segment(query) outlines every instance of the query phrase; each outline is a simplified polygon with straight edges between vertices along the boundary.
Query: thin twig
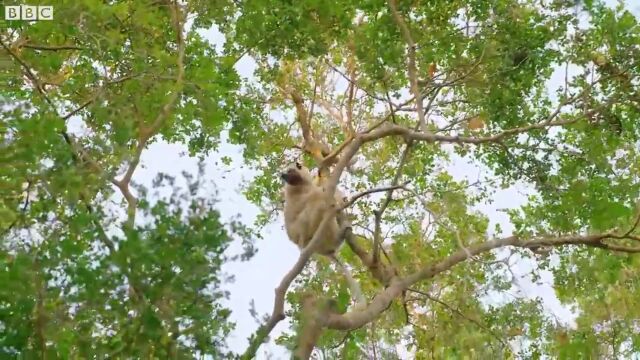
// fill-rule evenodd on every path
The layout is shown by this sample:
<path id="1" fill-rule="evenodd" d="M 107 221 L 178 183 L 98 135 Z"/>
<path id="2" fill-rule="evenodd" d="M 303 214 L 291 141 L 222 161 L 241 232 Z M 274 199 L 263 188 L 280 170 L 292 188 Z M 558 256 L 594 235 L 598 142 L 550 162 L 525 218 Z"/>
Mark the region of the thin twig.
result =
<path id="1" fill-rule="evenodd" d="M 382 241 L 381 234 L 381 224 L 383 215 L 392 199 L 394 189 L 388 189 L 385 198 L 378 209 L 374 211 L 374 234 L 373 257 L 374 264 L 379 261 L 379 253 Z M 399 161 L 394 177 L 391 182 L 394 186 L 398 184 L 403 172 L 404 166 L 408 160 L 413 146 L 413 140 L 408 140 L 406 143 Z M 419 124 L 414 127 L 414 131 L 418 129 Z M 400 187 L 403 187 L 407 184 L 405 184 Z"/>
<path id="2" fill-rule="evenodd" d="M 17 216 L 16 217 L 6 229 L 4 229 L 0 235 L 0 237 L 2 237 L 9 233 L 18 222 L 20 217 L 21 216 L 25 216 L 24 215 L 30 202 L 30 195 L 31 187 L 33 183 L 31 180 L 27 180 L 27 186 L 25 192 L 25 200 L 20 210 L 21 212 L 20 216 Z"/>
<path id="3" fill-rule="evenodd" d="M 510 349 L 510 347 L 504 340 L 501 336 L 478 321 L 466 315 L 458 309 L 451 306 L 447 304 L 441 300 L 433 296 L 428 293 L 415 289 L 409 288 L 408 291 L 416 293 L 422 295 L 428 299 L 441 305 L 464 319 L 469 321 L 473 323 L 483 330 L 490 334 L 494 337 L 506 348 Z"/>
<path id="4" fill-rule="evenodd" d="M 341 210 L 345 209 L 349 207 L 355 203 L 359 198 L 366 196 L 370 194 L 403 188 L 404 187 L 410 183 L 410 181 L 408 181 L 404 183 L 399 185 L 394 185 L 376 188 L 364 191 L 359 193 L 355 195 L 345 204 L 341 207 Z"/>
<path id="5" fill-rule="evenodd" d="M 15 53 L 5 42 L 0 39 L 0 44 L 7 53 L 20 64 L 24 71 L 26 75 L 32 83 L 33 86 L 46 102 L 51 106 L 53 111 L 57 114 L 57 110 L 54 104 L 47 94 L 40 81 L 37 77 L 33 72 L 30 66 Z"/>
<path id="6" fill-rule="evenodd" d="M 426 132 L 426 122 L 421 93 L 418 82 L 416 63 L 416 45 L 412 37 L 408 26 L 398 11 L 396 0 L 387 0 L 393 17 L 398 26 L 399 27 L 408 46 L 408 73 L 411 90 L 416 101 L 417 113 L 419 121 L 419 129 Z"/>
<path id="7" fill-rule="evenodd" d="M 361 86 L 354 80 L 348 76 L 342 71 L 334 65 L 332 64 L 327 60 L 325 60 L 326 65 L 333 70 L 333 71 L 337 73 L 347 81 L 349 82 L 349 84 L 355 87 L 363 92 L 369 97 L 375 100 L 382 101 L 384 101 L 384 99 L 373 94 L 369 91 Z"/>
<path id="8" fill-rule="evenodd" d="M 54 46 L 48 45 L 30 44 L 26 43 L 28 44 L 22 44 L 20 47 L 37 50 L 51 51 L 70 50 L 83 50 L 84 48 L 78 46 L 72 45 L 62 45 Z"/>

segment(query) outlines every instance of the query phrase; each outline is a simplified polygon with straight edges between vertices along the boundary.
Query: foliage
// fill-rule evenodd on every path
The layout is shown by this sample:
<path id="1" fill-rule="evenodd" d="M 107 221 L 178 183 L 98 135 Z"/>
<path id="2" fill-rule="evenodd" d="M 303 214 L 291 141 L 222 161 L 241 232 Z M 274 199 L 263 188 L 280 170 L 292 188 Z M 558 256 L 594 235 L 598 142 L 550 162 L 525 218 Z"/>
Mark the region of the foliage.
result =
<path id="1" fill-rule="evenodd" d="M 8 21 L 2 23 L 1 111 L 0 230 L 0 358 L 91 358 L 98 357 L 135 358 L 193 358 L 206 354 L 217 358 L 229 355 L 225 339 L 234 326 L 229 320 L 230 310 L 220 302 L 229 295 L 222 288 L 227 279 L 220 268 L 229 258 L 225 251 L 232 240 L 250 235 L 241 223 L 224 224 L 216 208 L 215 194 L 204 193 L 203 173 L 178 179 L 159 173 L 151 191 L 131 181 L 144 149 L 158 141 L 187 144 L 192 155 L 203 156 L 217 148 L 223 128 L 248 128 L 256 104 L 249 97 L 239 98 L 241 81 L 233 67 L 237 54 L 217 50 L 192 26 L 185 30 L 187 12 L 205 25 L 225 14 L 197 8 L 196 3 L 181 7 L 172 2 L 138 1 L 88 1 L 75 2 L 53 1 L 55 21 Z"/>
<path id="2" fill-rule="evenodd" d="M 403 127 L 403 137 L 391 132 L 362 145 L 338 185 L 353 195 L 371 188 L 410 182 L 403 190 L 360 198 L 354 206 L 355 230 L 368 252 L 379 235 L 390 262 L 401 278 L 491 238 L 508 239 L 510 228 L 522 247 L 497 253 L 486 253 L 413 285 L 365 326 L 347 333 L 328 329 L 316 345 L 325 358 L 371 357 L 389 344 L 403 344 L 419 358 L 520 356 L 525 358 L 593 356 L 614 357 L 637 354 L 637 289 L 630 281 L 638 274 L 637 256 L 623 254 L 638 252 L 635 226 L 639 183 L 637 176 L 640 96 L 638 90 L 640 28 L 634 15 L 622 5 L 612 8 L 600 2 L 548 1 L 541 8 L 538 1 L 498 1 L 397 1 L 333 2 L 350 21 L 322 12 L 323 2 L 254 2 L 236 23 L 236 41 L 250 49 L 258 60 L 258 74 L 271 98 L 271 110 L 294 112 L 288 119 L 298 131 L 278 134 L 292 138 L 275 145 L 269 137 L 256 158 L 270 164 L 286 164 L 299 154 L 287 152 L 292 141 L 307 151 L 307 164 L 322 165 L 309 143 L 317 139 L 333 150 L 356 145 L 350 139 L 380 130 Z M 538 299 L 495 300 L 517 288 L 511 269 L 534 267 L 528 277 L 536 283 L 545 269 L 553 272 L 557 297 L 578 311 L 576 328 L 556 321 Z M 339 275 L 325 269 L 326 263 L 321 262 L 303 274 L 295 289 L 314 290 L 336 299 L 341 313 L 350 304 Z M 524 205 L 507 204 L 512 227 L 489 222 L 491 213 L 482 212 L 502 190 L 524 185 L 531 189 Z M 340 254 L 355 267 L 358 279 L 373 302 L 389 284 L 382 284 L 348 248 Z M 262 205 L 278 199 L 271 165 L 255 179 L 249 198 Z M 563 237 L 613 233 L 619 239 L 597 240 L 585 247 L 562 246 Z M 286 19 L 298 28 L 294 36 L 279 36 L 272 23 Z M 248 20 L 267 35 L 258 45 L 243 34 Z M 454 175 L 450 168 L 472 163 L 473 178 Z M 295 348 L 296 336 L 284 335 L 281 342 Z M 290 304 L 299 304 L 304 291 L 289 295 Z M 553 248 L 522 246 L 526 241 L 538 241 Z M 422 114 L 414 99 L 424 97 Z M 613 254 L 594 247 L 622 250 Z M 254 14 L 264 14 L 256 24 Z M 435 137 L 420 136 L 427 131 Z"/>
<path id="3" fill-rule="evenodd" d="M 7 22 L 0 35 L 10 66 L 0 66 L 3 87 L 0 218 L 3 280 L 0 350 L 57 357 L 88 356 L 107 353 L 133 357 L 210 354 L 225 357 L 224 336 L 231 330 L 227 310 L 219 305 L 223 252 L 230 240 L 212 204 L 188 188 L 182 195 L 159 199 L 131 182 L 143 150 L 158 140 L 187 144 L 191 155 L 201 157 L 216 151 L 224 133 L 231 143 L 243 145 L 243 160 L 259 174 L 246 186 L 245 197 L 263 209 L 255 228 L 273 221 L 280 204 L 277 170 L 297 158 L 328 172 L 350 196 L 360 195 L 351 208 L 355 237 L 338 255 L 351 266 L 369 301 L 366 311 L 352 310 L 346 285 L 325 259 L 315 257 L 285 294 L 290 311 L 276 312 L 252 338 L 246 354 L 249 358 L 283 315 L 293 318 L 294 327 L 275 341 L 294 350 L 304 312 L 302 299 L 310 293 L 336 300 L 315 344 L 323 358 L 404 358 L 394 347 L 398 344 L 417 358 L 525 358 L 630 357 L 640 352 L 638 334 L 638 226 L 640 107 L 640 28 L 635 17 L 623 4 L 612 8 L 599 1 L 550 0 L 356 1 L 185 1 L 182 7 L 171 1 L 54 2 L 56 22 Z M 576 310 L 575 325 L 555 319 L 540 298 L 515 295 L 521 269 L 532 283 L 551 271 L 557 299 Z M 523 186 L 528 192 L 523 204 L 508 204 L 508 222 L 496 224 L 491 203 Z M 256 61 L 255 77 L 246 82 L 234 70 L 240 58 Z M 213 26 L 226 37 L 222 50 L 207 42 L 199 31 Z M 473 176 L 460 175 L 460 166 L 468 165 Z M 395 189 L 364 193 L 391 184 Z"/>

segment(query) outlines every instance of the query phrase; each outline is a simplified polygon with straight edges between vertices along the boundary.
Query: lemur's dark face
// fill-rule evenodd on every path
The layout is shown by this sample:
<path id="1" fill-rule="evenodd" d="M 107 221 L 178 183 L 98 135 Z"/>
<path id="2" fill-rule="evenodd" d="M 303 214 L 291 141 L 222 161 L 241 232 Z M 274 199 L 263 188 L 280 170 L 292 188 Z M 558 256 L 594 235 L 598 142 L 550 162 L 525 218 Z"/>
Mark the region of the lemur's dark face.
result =
<path id="1" fill-rule="evenodd" d="M 304 183 L 304 179 L 300 172 L 302 169 L 302 165 L 296 161 L 295 168 L 290 168 L 284 173 L 280 175 L 283 180 L 289 185 L 296 186 L 300 185 Z"/>

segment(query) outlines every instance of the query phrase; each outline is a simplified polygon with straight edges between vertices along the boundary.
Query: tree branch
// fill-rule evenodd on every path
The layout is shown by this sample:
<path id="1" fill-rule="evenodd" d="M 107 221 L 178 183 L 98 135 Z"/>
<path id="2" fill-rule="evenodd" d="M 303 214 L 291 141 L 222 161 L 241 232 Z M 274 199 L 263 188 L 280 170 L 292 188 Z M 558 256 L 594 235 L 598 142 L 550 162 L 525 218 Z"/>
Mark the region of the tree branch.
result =
<path id="1" fill-rule="evenodd" d="M 327 60 L 325 60 L 326 65 L 332 70 L 337 73 L 344 79 L 349 82 L 349 84 L 355 88 L 359 89 L 372 99 L 379 101 L 384 101 L 386 100 L 382 98 L 377 96 L 369 91 L 359 84 L 358 83 L 357 81 L 350 77 L 334 65 L 332 64 Z"/>
<path id="2" fill-rule="evenodd" d="M 449 305 L 443 301 L 433 296 L 428 293 L 415 289 L 408 288 L 408 291 L 416 293 L 422 295 L 428 299 L 441 305 L 452 312 L 456 314 L 462 318 L 474 324 L 497 339 L 504 347 L 510 349 L 510 347 L 506 341 L 498 334 L 484 325 L 480 322 L 466 315 L 460 310 Z"/>
<path id="3" fill-rule="evenodd" d="M 98 90 L 93 97 L 66 115 L 60 115 L 55 104 L 48 96 L 41 82 L 32 70 L 30 66 L 14 52 L 0 38 L 0 45 L 4 50 L 8 52 L 11 57 L 18 62 L 23 70 L 25 75 L 31 82 L 37 92 L 50 107 L 54 114 L 63 120 L 67 120 L 85 108 L 91 103 L 97 99 L 102 90 Z M 86 161 L 91 164 L 94 168 L 102 171 L 98 163 L 90 157 L 87 153 L 77 146 L 75 142 L 69 133 L 63 129 L 60 134 L 69 147 L 71 151 L 74 160 L 77 164 L 82 161 Z M 125 76 L 108 82 L 106 83 L 111 84 L 118 83 L 129 79 L 133 76 Z M 115 180 L 111 180 L 112 184 L 116 184 Z"/>
<path id="4" fill-rule="evenodd" d="M 473 144 L 478 145 L 488 143 L 498 143 L 504 138 L 524 133 L 533 130 L 568 125 L 577 122 L 579 118 L 551 121 L 547 118 L 545 121 L 520 127 L 508 129 L 494 135 L 479 137 L 472 137 L 456 135 L 441 135 L 428 132 L 420 132 L 395 124 L 386 123 L 373 130 L 370 129 L 360 133 L 345 147 L 343 156 L 341 156 L 336 165 L 326 186 L 328 192 L 334 193 L 342 173 L 351 159 L 358 151 L 363 144 L 377 140 L 385 137 L 394 136 L 401 136 L 407 141 L 422 141 L 430 143 L 442 142 L 443 143 L 466 144 Z"/>
<path id="5" fill-rule="evenodd" d="M 365 309 L 357 311 L 353 310 L 344 314 L 330 314 L 325 320 L 325 326 L 339 330 L 351 330 L 362 326 L 373 320 L 389 307 L 392 301 L 404 291 L 417 282 L 431 278 L 466 260 L 469 253 L 473 256 L 498 248 L 509 246 L 528 248 L 533 248 L 541 246 L 548 246 L 557 247 L 569 245 L 580 245 L 630 253 L 640 253 L 640 247 L 634 248 L 608 244 L 603 242 L 604 239 L 611 238 L 616 235 L 609 233 L 580 236 L 569 236 L 553 238 L 543 238 L 531 240 L 522 240 L 516 235 L 505 238 L 492 240 L 467 248 L 467 251 L 459 250 L 453 254 L 433 265 L 426 266 L 420 270 L 405 277 L 393 279 L 389 287 L 377 294 L 371 302 Z"/>
<path id="6" fill-rule="evenodd" d="M 75 109 L 69 112 L 69 113 L 60 117 L 64 120 L 67 120 L 81 111 L 98 99 L 105 89 L 105 85 L 117 84 L 133 78 L 136 76 L 134 75 L 126 75 L 115 79 L 106 81 L 104 85 L 99 87 L 97 91 L 87 100 Z"/>
<path id="7" fill-rule="evenodd" d="M 183 89 L 185 68 L 184 67 L 185 43 L 183 34 L 182 13 L 177 2 L 174 2 L 171 7 L 171 14 L 176 35 L 176 39 L 178 48 L 177 65 L 177 74 L 174 87 L 167 101 L 163 106 L 160 112 L 149 127 L 142 127 L 139 131 L 139 135 L 137 145 L 132 159 L 124 175 L 121 180 L 114 180 L 113 183 L 119 188 L 128 204 L 128 217 L 127 224 L 132 226 L 135 220 L 137 200 L 130 190 L 129 187 L 132 177 L 140 161 L 141 155 L 148 142 L 160 129 L 164 122 L 169 116 Z"/>
<path id="8" fill-rule="evenodd" d="M 61 116 L 58 112 L 54 102 L 48 96 L 40 81 L 27 63 L 24 61 L 15 53 L 0 39 L 0 45 L 19 63 L 28 79 L 31 81 L 33 86 L 44 100 L 50 107 L 55 115 L 65 120 L 73 115 Z M 70 148 L 75 164 L 79 165 L 81 161 L 86 161 L 95 167 L 100 168 L 98 164 L 85 153 L 82 149 L 77 147 L 71 136 L 63 129 L 60 133 L 63 138 Z M 98 230 L 98 236 L 111 253 L 115 253 L 115 247 L 112 241 L 107 237 L 105 232 L 98 220 L 93 217 L 93 221 Z M 89 199 L 81 192 L 81 199 L 85 204 L 86 209 L 91 215 L 95 215 Z M 135 285 L 132 285 L 135 296 L 139 297 L 139 291 L 135 290 Z"/>
<path id="9" fill-rule="evenodd" d="M 410 83 L 411 91 L 416 101 L 416 105 L 419 122 L 419 129 L 424 132 L 426 131 L 426 122 L 421 93 L 419 86 L 416 65 L 416 45 L 411 35 L 411 33 L 406 23 L 398 11 L 396 0 L 388 0 L 388 3 L 391 10 L 392 16 L 400 29 L 405 40 L 408 46 L 408 75 Z"/>
<path id="10" fill-rule="evenodd" d="M 52 108 L 54 112 L 58 115 L 57 110 L 54 104 L 50 98 L 49 98 L 40 81 L 34 73 L 29 65 L 23 60 L 6 44 L 0 38 L 0 45 L 12 58 L 18 62 L 23 69 L 26 76 L 31 81 L 33 86 L 42 97 Z"/>
<path id="11" fill-rule="evenodd" d="M 275 295 L 273 311 L 270 317 L 265 324 L 261 325 L 256 332 L 250 339 L 248 347 L 240 358 L 246 360 L 253 359 L 259 347 L 266 339 L 276 325 L 285 318 L 284 310 L 285 296 L 288 289 L 295 278 L 300 274 L 312 255 L 313 251 L 321 240 L 321 234 L 331 219 L 335 217 L 337 210 L 334 206 L 333 210 L 326 213 L 308 245 L 302 250 L 297 261 L 288 273 L 284 276 L 279 285 L 275 290 Z"/>
<path id="12" fill-rule="evenodd" d="M 382 217 L 392 199 L 393 191 L 396 190 L 392 188 L 387 190 L 385 199 L 383 200 L 378 209 L 374 211 L 374 215 L 375 219 L 374 224 L 374 234 L 373 257 L 373 261 L 376 265 L 379 261 L 379 254 L 382 241 L 381 229 Z M 397 186 L 401 176 L 404 166 L 409 158 L 414 141 L 410 140 L 406 143 L 403 151 L 392 182 L 392 185 Z M 403 188 L 407 183 L 398 187 Z"/>
<path id="13" fill-rule="evenodd" d="M 339 209 L 342 210 L 347 208 L 354 204 L 359 198 L 375 193 L 379 192 L 383 192 L 397 189 L 402 188 L 411 182 L 405 182 L 404 184 L 398 185 L 394 185 L 376 188 L 364 191 L 359 193 L 355 195 L 346 203 Z"/>
<path id="14" fill-rule="evenodd" d="M 83 50 L 84 48 L 73 45 L 64 45 L 52 46 L 48 45 L 30 44 L 26 43 L 28 44 L 22 44 L 20 47 L 37 50 L 50 51 L 71 50 Z"/>
<path id="15" fill-rule="evenodd" d="M 303 298 L 302 303 L 302 311 L 301 326 L 299 332 L 297 341 L 298 343 L 293 356 L 293 360 L 304 360 L 309 359 L 314 348 L 323 331 L 322 320 L 325 317 L 331 312 L 335 312 L 335 301 L 330 299 L 329 300 L 319 299 L 310 294 L 306 294 Z"/>
<path id="16" fill-rule="evenodd" d="M 321 165 L 320 173 L 324 173 L 328 166 L 321 166 L 324 162 L 324 156 L 328 152 L 328 148 L 317 139 L 313 135 L 310 122 L 309 113 L 305 107 L 303 98 L 297 91 L 289 90 L 287 92 L 294 104 L 297 114 L 296 118 L 301 128 L 304 141 L 303 149 L 312 156 L 318 165 Z"/>
<path id="17" fill-rule="evenodd" d="M 391 266 L 380 261 L 374 262 L 372 256 L 356 241 L 356 237 L 352 232 L 348 232 L 345 236 L 345 241 L 352 251 L 358 256 L 365 267 L 369 270 L 373 277 L 386 286 L 390 284 L 392 278 L 396 276 L 396 269 Z"/>

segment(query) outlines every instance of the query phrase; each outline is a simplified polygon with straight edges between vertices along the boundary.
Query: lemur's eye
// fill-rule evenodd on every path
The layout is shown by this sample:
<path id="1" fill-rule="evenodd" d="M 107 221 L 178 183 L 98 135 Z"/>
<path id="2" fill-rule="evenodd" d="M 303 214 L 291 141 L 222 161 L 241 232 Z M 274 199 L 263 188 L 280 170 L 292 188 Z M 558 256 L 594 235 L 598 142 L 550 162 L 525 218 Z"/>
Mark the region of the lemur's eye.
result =
<path id="1" fill-rule="evenodd" d="M 298 170 L 301 170 L 302 169 L 302 165 L 298 162 L 296 162 L 295 165 Z"/>

